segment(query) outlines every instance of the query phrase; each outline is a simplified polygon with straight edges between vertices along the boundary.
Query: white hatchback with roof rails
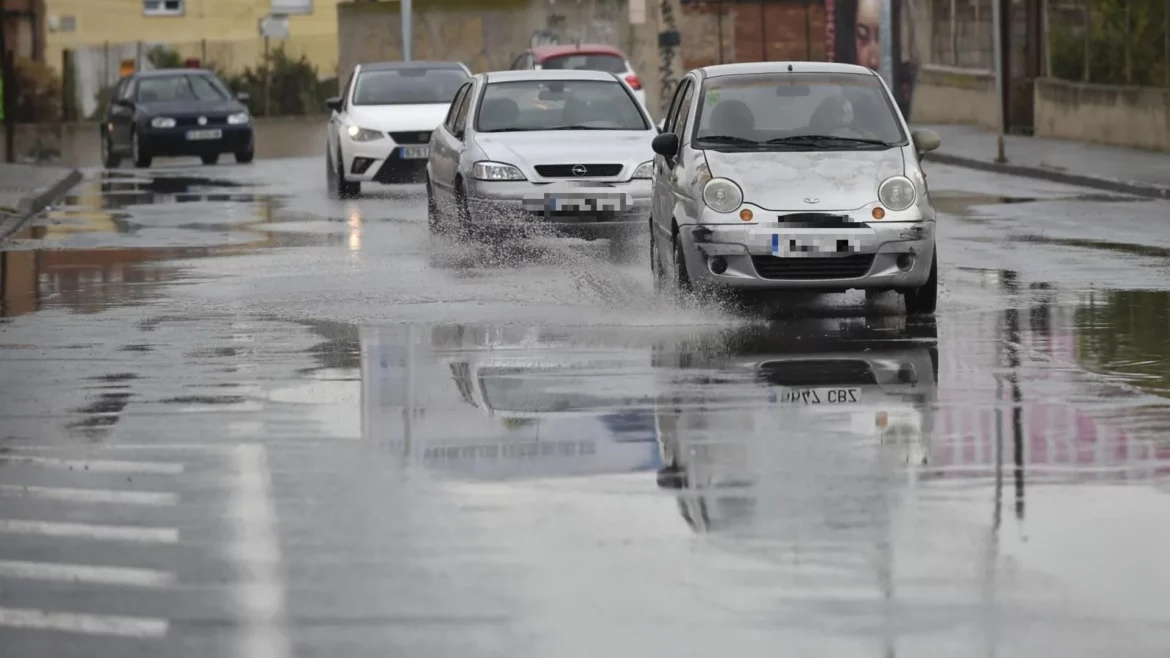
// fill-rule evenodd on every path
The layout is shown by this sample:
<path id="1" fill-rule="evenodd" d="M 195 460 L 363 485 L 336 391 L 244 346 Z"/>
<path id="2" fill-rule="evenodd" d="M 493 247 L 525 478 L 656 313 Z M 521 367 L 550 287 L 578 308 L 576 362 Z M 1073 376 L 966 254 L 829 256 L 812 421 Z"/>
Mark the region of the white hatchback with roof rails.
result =
<path id="1" fill-rule="evenodd" d="M 328 188 L 333 199 L 360 196 L 362 182 L 393 183 L 421 182 L 425 173 L 431 134 L 443 120 L 457 91 L 470 76 L 470 70 L 460 62 L 413 61 L 358 64 L 347 82 L 341 96 L 328 99 L 326 103 L 332 112 L 327 135 L 326 170 Z"/>
<path id="2" fill-rule="evenodd" d="M 870 295 L 896 289 L 904 297 L 908 314 L 933 314 L 937 303 L 938 269 L 935 238 L 935 216 L 921 165 L 922 155 L 939 147 L 939 135 L 926 129 L 911 132 L 884 81 L 868 68 L 846 64 L 807 62 L 766 62 L 711 66 L 690 71 L 682 80 L 668 109 L 661 134 L 652 142 L 656 155 L 651 220 L 651 263 L 657 289 L 729 288 L 743 290 L 804 290 L 832 292 L 863 288 Z"/>

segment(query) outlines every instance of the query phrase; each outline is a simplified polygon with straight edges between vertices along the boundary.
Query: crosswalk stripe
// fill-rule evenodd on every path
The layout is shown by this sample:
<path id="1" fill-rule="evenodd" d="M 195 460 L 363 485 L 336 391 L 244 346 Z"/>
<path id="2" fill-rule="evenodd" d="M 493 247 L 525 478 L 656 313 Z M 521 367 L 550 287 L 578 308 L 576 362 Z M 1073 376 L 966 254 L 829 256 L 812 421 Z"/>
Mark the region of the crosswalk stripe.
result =
<path id="1" fill-rule="evenodd" d="M 96 460 L 66 459 L 7 453 L 9 454 L 0 454 L 0 463 L 23 464 L 78 471 L 127 473 L 154 474 L 181 474 L 184 470 L 183 464 L 167 462 Z"/>
<path id="2" fill-rule="evenodd" d="M 102 540 L 112 540 L 174 544 L 179 541 L 179 530 L 171 528 L 161 528 L 50 522 L 0 519 L 0 532 L 20 534 L 33 534 L 60 537 L 73 537 Z"/>
<path id="3" fill-rule="evenodd" d="M 161 492 L 127 491 L 95 489 L 83 489 L 0 484 L 0 496 L 19 498 L 35 498 L 39 499 L 91 503 L 110 503 L 152 506 L 167 506 L 177 504 L 179 498 L 177 494 Z"/>
<path id="4" fill-rule="evenodd" d="M 85 634 L 122 636 L 140 638 L 156 638 L 166 636 L 170 623 L 164 619 L 136 617 L 47 612 L 41 610 L 0 607 L 0 626 L 41 630 L 52 630 Z"/>
<path id="5" fill-rule="evenodd" d="M 97 566 L 72 564 L 39 562 L 0 560 L 0 578 L 9 578 L 65 582 L 152 587 L 165 586 L 175 582 L 175 576 L 169 572 L 147 569 Z"/>

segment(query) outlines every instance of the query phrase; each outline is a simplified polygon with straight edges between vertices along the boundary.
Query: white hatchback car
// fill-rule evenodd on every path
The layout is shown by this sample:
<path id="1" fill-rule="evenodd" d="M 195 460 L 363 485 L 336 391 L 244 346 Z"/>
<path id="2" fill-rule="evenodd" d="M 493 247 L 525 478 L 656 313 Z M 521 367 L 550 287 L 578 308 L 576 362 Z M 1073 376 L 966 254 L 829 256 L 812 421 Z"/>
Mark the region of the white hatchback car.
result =
<path id="1" fill-rule="evenodd" d="M 713 66 L 692 70 L 683 78 L 668 109 L 662 133 L 654 139 L 655 173 L 651 214 L 651 265 L 657 286 L 685 290 L 696 287 L 750 290 L 805 290 L 829 293 L 861 288 L 872 294 L 895 289 L 904 296 L 908 313 L 932 314 L 937 304 L 938 269 L 935 239 L 935 214 L 920 161 L 923 154 L 939 147 L 939 135 L 926 129 L 911 132 L 883 80 L 870 69 L 854 65 L 814 62 L 764 62 Z"/>
<path id="2" fill-rule="evenodd" d="M 328 99 L 326 103 L 332 112 L 327 135 L 326 156 L 327 185 L 333 198 L 360 196 L 362 182 L 392 183 L 419 182 L 424 178 L 431 134 L 444 120 L 455 94 L 472 74 L 461 62 L 414 61 L 358 64 L 347 82 L 341 96 Z"/>

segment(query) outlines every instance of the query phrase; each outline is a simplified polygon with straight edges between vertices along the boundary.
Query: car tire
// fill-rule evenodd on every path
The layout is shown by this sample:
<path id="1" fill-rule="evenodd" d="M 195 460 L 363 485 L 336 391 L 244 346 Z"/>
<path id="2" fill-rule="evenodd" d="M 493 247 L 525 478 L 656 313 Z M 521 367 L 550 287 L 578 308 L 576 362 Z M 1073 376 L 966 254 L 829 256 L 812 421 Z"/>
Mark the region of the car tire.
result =
<path id="1" fill-rule="evenodd" d="M 120 164 L 122 159 L 120 155 L 115 154 L 113 150 L 112 140 L 109 134 L 103 131 L 101 138 L 102 160 L 103 167 L 110 169 L 116 169 Z"/>
<path id="2" fill-rule="evenodd" d="M 455 219 L 456 227 L 460 235 L 467 238 L 483 238 L 482 231 L 476 230 L 472 223 L 466 195 L 462 181 L 456 183 L 455 194 Z"/>
<path id="3" fill-rule="evenodd" d="M 932 315 L 936 312 L 938 293 L 938 275 L 937 250 L 932 257 L 930 274 L 926 283 L 921 287 L 903 292 L 907 315 Z"/>
<path id="4" fill-rule="evenodd" d="M 215 154 L 205 154 L 201 156 L 201 160 L 204 165 L 214 165 L 218 163 L 219 158 L 219 154 L 217 153 Z"/>
<path id="5" fill-rule="evenodd" d="M 142 168 L 150 168 L 153 157 L 149 150 L 141 145 L 136 131 L 131 131 L 132 152 L 132 156 L 135 167 Z"/>
<path id="6" fill-rule="evenodd" d="M 254 150 L 250 148 L 245 151 L 241 151 L 234 153 L 235 161 L 239 164 L 248 164 L 252 162 L 254 158 Z"/>
<path id="7" fill-rule="evenodd" d="M 334 198 L 341 199 L 356 198 L 360 196 L 361 192 L 361 184 L 358 182 L 350 182 L 345 180 L 343 172 L 343 160 L 339 149 L 336 158 L 337 167 L 333 171 L 334 176 L 333 185 Z"/>
<path id="8" fill-rule="evenodd" d="M 676 233 L 673 240 L 674 246 L 674 256 L 676 268 L 675 293 L 680 297 L 686 297 L 693 293 L 694 289 L 693 283 L 690 279 L 682 243 L 680 236 Z"/>

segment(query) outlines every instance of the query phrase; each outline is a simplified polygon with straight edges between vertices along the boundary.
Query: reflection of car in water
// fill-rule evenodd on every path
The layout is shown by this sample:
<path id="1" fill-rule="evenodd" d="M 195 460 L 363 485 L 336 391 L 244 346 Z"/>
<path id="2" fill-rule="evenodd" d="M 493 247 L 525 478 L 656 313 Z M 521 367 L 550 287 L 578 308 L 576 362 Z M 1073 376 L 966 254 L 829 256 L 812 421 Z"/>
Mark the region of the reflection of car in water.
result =
<path id="1" fill-rule="evenodd" d="M 657 478 L 662 488 L 694 490 L 696 496 L 680 496 L 680 508 L 690 524 L 698 529 L 712 523 L 710 505 L 717 503 L 723 514 L 735 516 L 749 512 L 756 497 L 751 490 L 772 474 L 778 454 L 791 461 L 797 442 L 808 449 L 796 456 L 826 469 L 825 477 L 835 477 L 832 462 L 845 456 L 855 462 L 877 453 L 884 464 L 923 465 L 926 459 L 937 387 L 936 328 L 931 322 L 909 331 L 893 332 L 864 328 L 826 332 L 824 327 L 750 329 L 711 335 L 682 349 L 659 348 L 654 362 L 672 382 L 656 402 L 656 429 L 664 464 Z M 809 451 L 829 454 L 813 458 Z"/>

